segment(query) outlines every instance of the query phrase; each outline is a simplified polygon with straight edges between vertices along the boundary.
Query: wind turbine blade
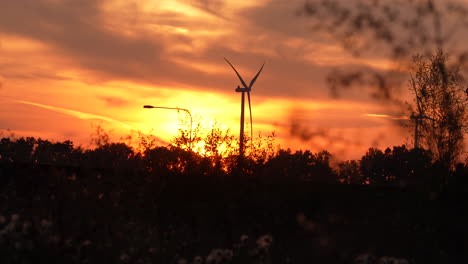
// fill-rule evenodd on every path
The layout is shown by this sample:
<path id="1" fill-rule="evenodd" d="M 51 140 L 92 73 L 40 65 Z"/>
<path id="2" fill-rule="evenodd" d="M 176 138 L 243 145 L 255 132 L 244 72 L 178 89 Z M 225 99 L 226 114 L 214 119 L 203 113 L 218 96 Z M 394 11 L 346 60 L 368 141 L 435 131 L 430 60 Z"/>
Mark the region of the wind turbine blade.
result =
<path id="1" fill-rule="evenodd" d="M 252 89 L 251 88 L 260 74 L 265 64 L 264 62 L 263 64 L 259 71 L 251 81 L 249 86 L 248 88 Z"/>
<path id="2" fill-rule="evenodd" d="M 224 58 L 226 62 L 230 65 L 237 75 L 241 82 L 244 87 L 244 88 L 248 88 L 248 87 L 238 72 L 232 64 L 225 58 Z"/>
<path id="3" fill-rule="evenodd" d="M 427 119 L 432 121 L 436 121 L 432 118 L 427 116 L 421 116 L 420 115 L 421 119 Z"/>
<path id="4" fill-rule="evenodd" d="M 250 92 L 247 92 L 248 100 L 249 107 L 250 117 L 251 134 L 251 145 L 253 141 L 253 129 L 252 114 L 251 103 L 250 96 Z"/>

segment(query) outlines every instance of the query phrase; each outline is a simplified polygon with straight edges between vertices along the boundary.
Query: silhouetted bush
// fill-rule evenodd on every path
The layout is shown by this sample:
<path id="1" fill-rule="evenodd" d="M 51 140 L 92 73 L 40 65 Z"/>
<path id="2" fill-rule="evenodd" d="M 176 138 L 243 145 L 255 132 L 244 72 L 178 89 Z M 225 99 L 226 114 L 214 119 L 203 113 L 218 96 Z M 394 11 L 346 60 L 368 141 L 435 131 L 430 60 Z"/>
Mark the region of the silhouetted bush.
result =
<path id="1" fill-rule="evenodd" d="M 362 182 L 374 185 L 384 185 L 388 184 L 405 186 L 409 184 L 415 185 L 422 184 L 430 181 L 428 174 L 428 170 L 432 167 L 430 152 L 424 150 L 419 148 L 408 150 L 405 145 L 392 147 L 393 149 L 387 148 L 384 153 L 380 149 L 370 148 L 360 161 L 360 169 L 362 177 Z"/>

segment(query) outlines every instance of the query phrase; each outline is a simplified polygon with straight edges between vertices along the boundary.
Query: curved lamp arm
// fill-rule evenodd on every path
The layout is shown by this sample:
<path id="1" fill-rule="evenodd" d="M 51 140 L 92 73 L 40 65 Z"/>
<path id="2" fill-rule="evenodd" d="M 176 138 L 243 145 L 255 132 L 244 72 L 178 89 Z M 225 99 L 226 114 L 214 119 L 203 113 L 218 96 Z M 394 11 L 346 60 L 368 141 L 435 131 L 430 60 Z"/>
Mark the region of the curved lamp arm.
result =
<path id="1" fill-rule="evenodd" d="M 156 108 L 159 109 L 168 109 L 173 110 L 184 111 L 188 113 L 190 117 L 190 134 L 189 138 L 190 142 L 190 150 L 192 147 L 192 133 L 193 119 L 190 111 L 187 109 L 175 107 L 166 107 L 156 106 L 148 105 L 144 105 L 143 108 L 150 109 Z"/>

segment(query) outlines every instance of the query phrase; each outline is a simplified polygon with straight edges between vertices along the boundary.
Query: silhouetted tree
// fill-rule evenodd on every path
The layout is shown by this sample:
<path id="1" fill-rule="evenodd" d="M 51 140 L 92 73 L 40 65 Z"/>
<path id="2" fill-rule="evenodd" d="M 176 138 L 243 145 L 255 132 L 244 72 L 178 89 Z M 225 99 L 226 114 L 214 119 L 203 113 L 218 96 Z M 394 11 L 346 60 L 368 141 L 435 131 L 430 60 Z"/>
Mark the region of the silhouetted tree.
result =
<path id="1" fill-rule="evenodd" d="M 176 147 L 184 149 L 199 148 L 198 143 L 202 142 L 202 124 L 199 116 L 195 116 L 195 120 L 191 119 L 187 112 L 183 111 L 184 116 L 179 116 L 179 127 L 178 132 L 180 133 L 171 140 L 171 144 Z"/>
<path id="2" fill-rule="evenodd" d="M 375 148 L 370 148 L 367 152 L 361 159 L 359 165 L 363 183 L 378 185 L 390 184 L 402 186 L 412 185 L 413 186 L 420 185 L 424 187 L 424 183 L 432 180 L 430 177 L 429 171 L 432 165 L 430 151 L 418 148 L 419 149 L 409 149 L 404 145 L 400 146 L 394 146 L 393 149 L 387 148 L 384 152 Z"/>
<path id="3" fill-rule="evenodd" d="M 338 182 L 330 166 L 329 162 L 331 154 L 326 151 L 322 151 L 315 154 L 308 150 L 304 151 L 300 150 L 293 153 L 289 150 L 279 150 L 277 154 L 266 163 L 266 171 L 267 173 L 266 177 L 287 179 L 305 181 L 311 181 L 327 183 Z"/>
<path id="4" fill-rule="evenodd" d="M 308 0 L 300 10 L 300 14 L 306 15 L 312 23 L 314 32 L 323 33 L 323 37 L 330 36 L 340 44 L 355 57 L 363 57 L 367 55 L 371 60 L 377 54 L 381 57 L 387 58 L 396 66 L 406 64 L 413 55 L 418 53 L 428 55 L 439 49 L 448 50 L 456 59 L 455 63 L 463 66 L 468 71 L 468 50 L 456 41 L 466 33 L 468 21 L 468 8 L 465 2 L 449 0 L 445 1 L 427 0 L 361 0 L 351 1 L 329 0 Z M 378 70 L 368 67 L 355 69 L 334 70 L 330 75 L 328 80 L 333 93 L 337 94 L 340 90 L 354 85 L 361 86 L 368 84 L 372 89 L 372 94 L 376 97 L 382 99 L 394 99 L 392 89 L 401 85 L 405 77 L 394 70 Z"/>
<path id="5" fill-rule="evenodd" d="M 44 164 L 67 165 L 71 165 L 72 163 L 74 148 L 72 141 L 56 142 L 51 142 L 47 140 L 43 140 L 39 138 L 36 141 L 34 150 L 32 158 L 35 163 Z"/>
<path id="6" fill-rule="evenodd" d="M 337 178 L 330 166 L 330 158 L 333 156 L 327 151 L 323 150 L 313 155 L 309 163 L 308 164 L 311 169 L 310 170 L 311 175 L 310 180 L 315 181 L 326 183 L 337 183 Z"/>
<path id="7" fill-rule="evenodd" d="M 127 163 L 135 154 L 132 148 L 123 143 L 107 143 L 93 150 L 88 150 L 86 154 L 88 160 L 88 164 L 96 168 L 128 168 L 132 167 Z"/>
<path id="8" fill-rule="evenodd" d="M 31 159 L 34 149 L 36 141 L 33 137 L 24 138 L 23 137 L 15 140 L 8 138 L 3 138 L 0 143 L 0 152 L 1 157 L 4 162 L 29 163 L 32 161 Z"/>
<path id="9" fill-rule="evenodd" d="M 275 139 L 276 135 L 273 131 L 270 135 L 265 136 L 259 133 L 257 138 L 250 140 L 250 144 L 246 154 L 248 158 L 252 159 L 256 164 L 262 165 L 274 156 L 280 147 L 279 145 L 275 145 Z"/>
<path id="10" fill-rule="evenodd" d="M 356 160 L 351 160 L 349 161 L 342 162 L 338 164 L 338 181 L 347 184 L 362 184 L 363 182 L 362 176 L 360 170 L 359 164 Z"/>
<path id="11" fill-rule="evenodd" d="M 360 162 L 360 167 L 363 178 L 364 183 L 379 185 L 385 183 L 387 180 L 388 173 L 386 169 L 385 158 L 385 154 L 381 150 L 374 148 L 370 148 L 367 152 L 362 158 Z"/>
<path id="12" fill-rule="evenodd" d="M 144 155 L 146 163 L 146 169 L 150 172 L 162 175 L 172 174 L 171 173 L 177 165 L 177 160 L 176 153 L 172 151 L 165 147 L 154 147 L 156 148 L 149 149 L 145 151 Z"/>
<path id="13" fill-rule="evenodd" d="M 90 135 L 91 141 L 91 145 L 94 145 L 95 147 L 99 147 L 110 143 L 110 135 L 112 131 L 107 131 L 99 124 L 96 125 L 92 124 L 92 128 L 96 130 Z"/>
<path id="14" fill-rule="evenodd" d="M 420 185 L 424 187 L 424 184 L 430 181 L 428 173 L 432 165 L 432 159 L 431 152 L 423 149 L 409 149 L 404 145 L 400 146 L 394 146 L 391 151 L 386 151 L 387 167 L 389 174 L 393 180 L 401 186 L 414 185 Z"/>
<path id="15" fill-rule="evenodd" d="M 423 140 L 424 146 L 432 151 L 434 159 L 446 170 L 453 168 L 461 154 L 463 150 L 463 142 L 465 129 L 468 128 L 468 113 L 466 109 L 468 102 L 468 96 L 465 92 L 467 86 L 459 71 L 459 68 L 452 68 L 447 65 L 447 55 L 440 51 L 427 60 L 420 56 L 416 56 L 413 60 L 414 66 L 411 78 L 411 88 L 415 95 L 415 102 L 417 109 L 414 111 L 416 115 L 423 115 L 429 118 L 420 120 L 421 133 Z"/>
<path id="16" fill-rule="evenodd" d="M 235 155 L 237 146 L 235 139 L 233 135 L 231 135 L 230 130 L 223 131 L 219 125 L 215 122 L 203 138 L 203 142 L 204 156 L 208 158 L 211 162 L 214 169 L 220 173 L 224 170 L 229 170 L 228 166 L 224 162 L 225 157 L 231 155 Z"/>

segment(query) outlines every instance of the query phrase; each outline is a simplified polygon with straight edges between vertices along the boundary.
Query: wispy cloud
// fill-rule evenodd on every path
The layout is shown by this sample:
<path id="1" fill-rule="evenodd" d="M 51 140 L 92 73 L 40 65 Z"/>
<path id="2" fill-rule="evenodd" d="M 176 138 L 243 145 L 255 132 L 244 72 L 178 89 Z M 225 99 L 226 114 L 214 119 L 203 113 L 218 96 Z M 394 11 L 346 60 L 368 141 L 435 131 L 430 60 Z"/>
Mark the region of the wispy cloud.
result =
<path id="1" fill-rule="evenodd" d="M 407 120 L 411 119 L 407 116 L 393 116 L 385 114 L 364 114 L 364 116 L 369 117 L 381 118 L 385 118 L 393 120 Z"/>
<path id="2" fill-rule="evenodd" d="M 121 107 L 126 105 L 129 103 L 128 100 L 123 99 L 123 98 L 107 96 L 100 96 L 98 98 L 106 103 L 106 105 L 113 107 Z"/>
<path id="3" fill-rule="evenodd" d="M 33 102 L 18 100 L 16 101 L 20 103 L 21 103 L 35 106 L 61 113 L 69 115 L 80 119 L 89 120 L 96 119 L 106 121 L 123 127 L 127 129 L 131 129 L 133 128 L 129 125 L 121 121 L 111 118 L 104 116 L 88 113 L 83 112 L 69 109 L 52 106 Z"/>

